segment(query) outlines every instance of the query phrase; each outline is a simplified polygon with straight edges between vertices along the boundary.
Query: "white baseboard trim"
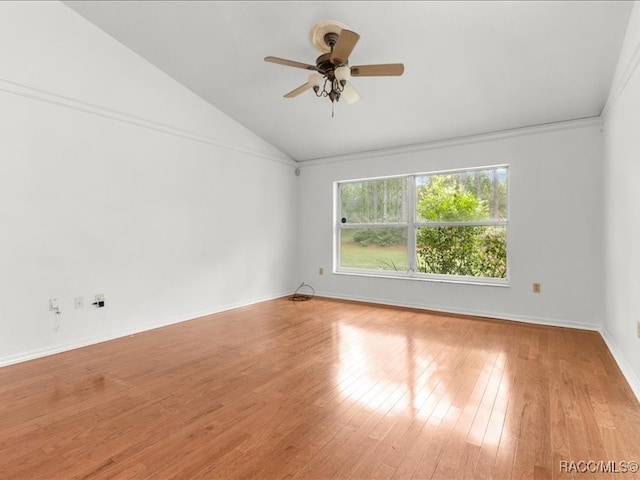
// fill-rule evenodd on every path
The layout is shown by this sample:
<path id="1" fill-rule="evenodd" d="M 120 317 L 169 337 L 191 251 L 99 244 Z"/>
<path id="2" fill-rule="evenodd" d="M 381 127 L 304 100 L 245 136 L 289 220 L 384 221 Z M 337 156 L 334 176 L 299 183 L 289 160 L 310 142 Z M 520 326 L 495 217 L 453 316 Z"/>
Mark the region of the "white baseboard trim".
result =
<path id="1" fill-rule="evenodd" d="M 33 350 L 15 355 L 0 357 L 0 367 L 7 366 L 80 348 L 128 336 L 137 334 L 171 325 L 189 321 L 227 311 L 252 305 L 266 301 L 272 300 L 293 294 L 292 290 L 271 295 L 234 303 L 182 315 L 164 318 L 164 319 L 141 326 L 119 330 L 95 337 L 81 339 L 77 341 L 59 345 Z"/>
<path id="2" fill-rule="evenodd" d="M 600 332 L 600 326 L 586 323 L 570 322 L 565 320 L 509 314 L 482 311 L 467 309 L 458 309 L 437 305 L 425 304 L 421 304 L 410 302 L 399 302 L 391 300 L 376 298 L 371 298 L 360 296 L 340 295 L 324 292 L 317 292 L 317 296 L 321 297 L 370 303 L 384 305 L 401 307 L 452 314 L 464 315 L 525 323 L 548 326 L 586 330 Z"/>
<path id="3" fill-rule="evenodd" d="M 625 357 L 622 352 L 606 329 L 602 328 L 600 332 L 601 335 L 618 366 L 626 379 L 637 400 L 640 402 L 640 380 Z"/>

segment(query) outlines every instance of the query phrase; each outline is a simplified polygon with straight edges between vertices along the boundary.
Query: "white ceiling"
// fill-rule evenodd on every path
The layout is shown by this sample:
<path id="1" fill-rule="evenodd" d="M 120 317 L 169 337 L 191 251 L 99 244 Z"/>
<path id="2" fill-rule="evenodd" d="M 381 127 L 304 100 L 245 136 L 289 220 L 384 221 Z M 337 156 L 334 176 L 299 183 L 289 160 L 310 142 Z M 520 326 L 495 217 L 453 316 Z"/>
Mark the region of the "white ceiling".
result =
<path id="1" fill-rule="evenodd" d="M 605 104 L 633 2 L 602 1 L 390 2 L 376 1 L 308 2 L 260 1 L 254 2 L 180 1 L 66 1 L 68 6 L 231 117 L 298 161 L 426 142 L 599 115 Z M 313 64 L 319 54 L 309 42 L 309 33 L 315 22 L 337 19 L 362 36 L 350 58 L 351 65 L 404 62 L 405 70 L 403 77 L 355 77 L 352 82 L 363 98 L 355 104 L 338 103 L 332 119 L 330 100 L 316 98 L 311 90 L 293 99 L 283 99 L 285 93 L 306 82 L 308 71 L 263 62 L 263 58 L 270 55 Z"/>

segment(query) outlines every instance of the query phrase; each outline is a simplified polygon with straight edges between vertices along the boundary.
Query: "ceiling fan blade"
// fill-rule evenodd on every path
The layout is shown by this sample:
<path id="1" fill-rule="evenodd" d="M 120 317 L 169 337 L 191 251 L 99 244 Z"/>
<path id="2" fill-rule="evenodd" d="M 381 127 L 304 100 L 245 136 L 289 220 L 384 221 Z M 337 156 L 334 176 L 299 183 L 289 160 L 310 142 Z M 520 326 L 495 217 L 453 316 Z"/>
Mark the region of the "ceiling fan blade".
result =
<path id="1" fill-rule="evenodd" d="M 335 66 L 346 65 L 350 54 L 358 41 L 360 37 L 358 34 L 352 31 L 343 29 L 340 33 L 337 41 L 333 48 L 330 59 L 330 60 Z"/>
<path id="2" fill-rule="evenodd" d="M 304 69 L 308 70 L 317 71 L 317 67 L 316 66 L 299 62 L 280 58 L 271 56 L 264 57 L 264 62 L 274 63 L 287 66 Z"/>
<path id="3" fill-rule="evenodd" d="M 354 103 L 360 99 L 360 95 L 359 94 L 352 85 L 351 82 L 347 82 L 343 88 L 341 95 L 341 99 L 342 98 L 349 104 Z"/>
<path id="4" fill-rule="evenodd" d="M 369 65 L 355 66 L 351 67 L 351 76 L 399 76 L 403 74 L 404 70 L 404 65 L 401 63 L 397 63 L 393 64 L 387 64 Z"/>
<path id="5" fill-rule="evenodd" d="M 293 98 L 304 92 L 312 87 L 311 83 L 307 82 L 299 87 L 284 95 L 284 98 Z"/>

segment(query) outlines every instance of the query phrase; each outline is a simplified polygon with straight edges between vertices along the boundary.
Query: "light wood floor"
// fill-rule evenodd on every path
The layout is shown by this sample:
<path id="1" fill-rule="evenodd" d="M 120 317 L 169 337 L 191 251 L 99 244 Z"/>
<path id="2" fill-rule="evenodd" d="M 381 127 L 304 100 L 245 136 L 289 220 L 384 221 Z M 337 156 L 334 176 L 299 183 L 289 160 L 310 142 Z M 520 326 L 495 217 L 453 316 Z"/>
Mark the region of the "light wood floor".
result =
<path id="1" fill-rule="evenodd" d="M 309 302 L 272 301 L 0 369 L 0 479 L 132 478 L 239 479 L 432 479 L 639 478 L 633 474 L 599 475 L 562 472 L 561 461 L 640 461 L 640 407 L 598 333 L 461 317 L 315 298 Z"/>

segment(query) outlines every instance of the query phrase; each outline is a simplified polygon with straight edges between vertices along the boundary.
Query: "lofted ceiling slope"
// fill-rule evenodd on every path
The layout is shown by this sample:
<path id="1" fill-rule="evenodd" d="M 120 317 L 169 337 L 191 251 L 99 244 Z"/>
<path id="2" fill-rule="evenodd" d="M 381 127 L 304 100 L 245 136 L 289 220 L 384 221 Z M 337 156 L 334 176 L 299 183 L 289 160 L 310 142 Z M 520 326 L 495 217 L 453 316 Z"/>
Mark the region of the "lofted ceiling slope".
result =
<path id="1" fill-rule="evenodd" d="M 66 1 L 65 4 L 235 120 L 298 161 L 375 150 L 600 115 L 605 104 L 633 2 L 617 1 L 512 1 L 365 2 L 181 1 Z M 270 55 L 313 64 L 319 54 L 310 43 L 309 32 L 315 23 L 337 19 L 362 36 L 350 57 L 351 65 L 403 62 L 406 70 L 402 77 L 360 77 L 352 80 L 362 99 L 351 105 L 339 101 L 332 119 L 330 100 L 316 98 L 311 90 L 291 100 L 282 96 L 307 80 L 308 71 L 263 62 L 263 58 Z"/>

